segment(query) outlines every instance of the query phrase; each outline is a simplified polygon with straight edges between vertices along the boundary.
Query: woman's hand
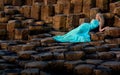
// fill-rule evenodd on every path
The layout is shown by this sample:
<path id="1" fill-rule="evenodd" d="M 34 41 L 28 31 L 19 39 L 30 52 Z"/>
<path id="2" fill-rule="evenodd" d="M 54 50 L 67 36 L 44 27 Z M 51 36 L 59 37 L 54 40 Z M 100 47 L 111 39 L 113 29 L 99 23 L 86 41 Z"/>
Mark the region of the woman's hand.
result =
<path id="1" fill-rule="evenodd" d="M 98 30 L 101 32 L 102 32 L 106 30 L 107 29 L 109 29 L 109 26 L 107 26 L 101 29 Z"/>
<path id="2" fill-rule="evenodd" d="M 109 26 L 106 26 L 104 29 L 107 30 L 105 29 L 109 29 Z"/>
<path id="3" fill-rule="evenodd" d="M 99 29 L 100 32 L 102 32 L 106 29 L 102 28 L 104 29 Z"/>

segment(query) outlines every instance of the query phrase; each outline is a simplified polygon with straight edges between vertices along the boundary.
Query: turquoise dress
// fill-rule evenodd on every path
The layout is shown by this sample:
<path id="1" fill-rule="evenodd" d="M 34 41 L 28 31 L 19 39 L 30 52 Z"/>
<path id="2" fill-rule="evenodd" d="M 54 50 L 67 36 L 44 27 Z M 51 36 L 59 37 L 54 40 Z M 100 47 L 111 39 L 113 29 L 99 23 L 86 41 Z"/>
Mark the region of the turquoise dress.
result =
<path id="1" fill-rule="evenodd" d="M 97 28 L 99 25 L 99 21 L 95 19 L 93 19 L 93 21 L 92 19 L 90 23 L 83 23 L 76 28 L 63 35 L 53 36 L 53 39 L 59 42 L 69 42 L 73 43 L 82 42 L 90 42 L 91 41 L 89 31 L 90 33 L 90 30 Z"/>

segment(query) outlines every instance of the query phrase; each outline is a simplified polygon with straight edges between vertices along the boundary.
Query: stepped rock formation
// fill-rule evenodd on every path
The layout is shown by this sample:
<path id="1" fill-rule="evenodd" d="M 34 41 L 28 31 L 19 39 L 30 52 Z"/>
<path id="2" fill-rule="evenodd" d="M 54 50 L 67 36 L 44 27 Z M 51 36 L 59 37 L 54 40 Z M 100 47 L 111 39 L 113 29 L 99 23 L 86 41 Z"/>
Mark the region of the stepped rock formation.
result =
<path id="1" fill-rule="evenodd" d="M 0 75 L 119 75 L 120 73 L 120 1 L 110 0 L 0 0 Z M 90 22 L 91 19 L 95 17 L 95 14 L 99 12 L 100 10 L 103 14 L 105 18 L 105 26 L 109 26 L 111 27 L 103 32 L 98 32 L 98 30 L 97 29 L 90 32 L 92 42 L 82 43 L 61 43 L 57 42 L 52 39 L 52 36 L 57 35 L 61 35 L 76 27 L 82 23 L 85 22 Z"/>

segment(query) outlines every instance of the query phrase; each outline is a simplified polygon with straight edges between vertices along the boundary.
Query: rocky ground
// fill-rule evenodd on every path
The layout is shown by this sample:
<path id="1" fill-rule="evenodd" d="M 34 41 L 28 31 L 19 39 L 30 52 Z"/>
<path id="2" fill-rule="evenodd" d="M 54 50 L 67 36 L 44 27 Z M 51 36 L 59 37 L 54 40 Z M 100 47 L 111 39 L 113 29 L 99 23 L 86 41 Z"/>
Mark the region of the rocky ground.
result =
<path id="1" fill-rule="evenodd" d="M 1 0 L 0 3 L 0 40 L 0 75 L 120 75 L 120 1 L 116 2 L 113 0 Z M 105 23 L 106 26 L 110 26 L 111 27 L 103 32 L 99 32 L 91 31 L 90 33 L 92 42 L 80 43 L 63 43 L 57 42 L 52 39 L 52 36 L 65 34 L 65 33 L 83 22 L 88 22 L 93 18 L 95 13 L 99 12 L 100 10 L 102 11 L 105 18 Z"/>

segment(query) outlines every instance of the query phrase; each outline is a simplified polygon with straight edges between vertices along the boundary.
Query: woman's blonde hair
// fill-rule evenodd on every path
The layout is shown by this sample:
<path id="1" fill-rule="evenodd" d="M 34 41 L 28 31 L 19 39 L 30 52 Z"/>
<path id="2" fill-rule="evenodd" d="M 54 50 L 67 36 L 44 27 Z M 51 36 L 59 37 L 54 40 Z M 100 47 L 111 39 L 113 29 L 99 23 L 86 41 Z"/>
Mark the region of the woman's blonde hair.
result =
<path id="1" fill-rule="evenodd" d="M 99 20 L 102 26 L 104 26 L 104 18 L 103 14 L 99 13 L 95 14 L 99 16 Z"/>

